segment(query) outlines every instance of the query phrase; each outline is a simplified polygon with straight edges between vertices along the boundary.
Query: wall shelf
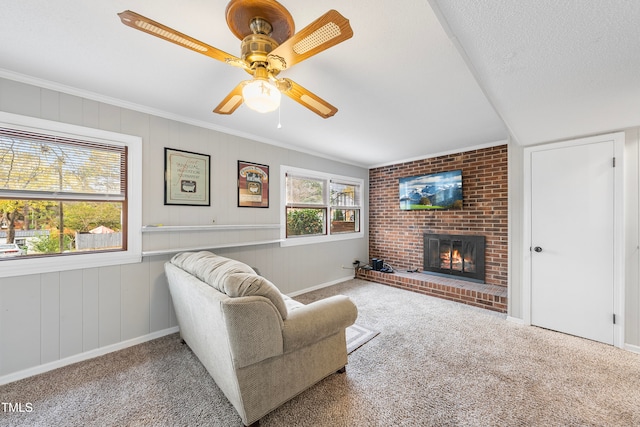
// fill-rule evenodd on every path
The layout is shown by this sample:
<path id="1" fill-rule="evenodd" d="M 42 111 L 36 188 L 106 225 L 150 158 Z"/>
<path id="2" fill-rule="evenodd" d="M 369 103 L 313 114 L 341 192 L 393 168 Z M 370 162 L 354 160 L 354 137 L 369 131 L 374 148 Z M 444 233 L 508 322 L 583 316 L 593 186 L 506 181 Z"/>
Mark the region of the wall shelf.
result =
<path id="1" fill-rule="evenodd" d="M 280 224 L 229 224 L 227 225 L 178 225 L 174 226 L 156 225 L 148 225 L 142 227 L 142 233 L 162 233 L 185 232 L 229 231 L 252 230 L 280 229 Z M 180 252 L 191 251 L 197 251 L 213 249 L 229 248 L 255 246 L 279 243 L 284 241 L 278 237 L 277 239 L 261 240 L 241 242 L 220 243 L 218 244 L 214 243 L 200 246 L 194 246 L 145 251 L 141 252 L 143 257 L 171 254 Z"/>
<path id="2" fill-rule="evenodd" d="M 213 249 L 230 248 L 251 246 L 255 246 L 279 243 L 283 241 L 282 239 L 273 239 L 271 240 L 253 241 L 234 243 L 214 244 L 203 246 L 191 247 L 162 249 L 160 250 L 145 251 L 141 252 L 143 257 L 171 254 L 188 251 L 192 252 Z"/>
<path id="3" fill-rule="evenodd" d="M 246 230 L 269 229 L 280 229 L 280 224 L 244 224 L 242 225 L 186 225 L 182 226 L 148 225 L 142 227 L 142 233 L 167 232 L 212 231 Z"/>

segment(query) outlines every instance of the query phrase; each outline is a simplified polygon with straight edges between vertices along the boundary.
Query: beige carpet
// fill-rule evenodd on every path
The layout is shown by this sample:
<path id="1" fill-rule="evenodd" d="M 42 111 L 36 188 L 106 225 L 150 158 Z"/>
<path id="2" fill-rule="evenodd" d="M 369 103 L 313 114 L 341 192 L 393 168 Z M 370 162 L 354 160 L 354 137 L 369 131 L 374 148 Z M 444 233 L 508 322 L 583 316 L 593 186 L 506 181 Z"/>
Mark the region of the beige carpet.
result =
<path id="1" fill-rule="evenodd" d="M 640 426 L 640 355 L 597 343 L 537 328 L 514 324 L 491 312 L 374 283 L 354 280 L 297 297 L 303 303 L 338 293 L 349 295 L 359 308 L 358 323 L 381 333 L 350 355 L 346 374 L 334 374 L 261 419 L 262 426 L 585 426 Z M 0 413 L 0 426 L 241 426 L 240 419 L 188 348 L 173 335 L 115 353 L 0 387 L 0 401 L 32 403 L 33 411 L 29 413 Z"/>

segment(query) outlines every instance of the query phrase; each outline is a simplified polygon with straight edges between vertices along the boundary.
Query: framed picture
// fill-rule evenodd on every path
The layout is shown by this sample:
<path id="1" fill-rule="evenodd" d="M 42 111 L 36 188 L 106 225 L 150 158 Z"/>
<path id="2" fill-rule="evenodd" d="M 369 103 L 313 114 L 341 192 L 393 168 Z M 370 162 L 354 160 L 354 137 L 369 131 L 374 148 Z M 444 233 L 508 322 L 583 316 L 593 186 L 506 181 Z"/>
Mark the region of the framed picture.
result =
<path id="1" fill-rule="evenodd" d="M 164 205 L 210 206 L 210 156 L 208 155 L 173 149 L 169 148 L 165 148 L 165 186 Z"/>
<path id="2" fill-rule="evenodd" d="M 265 165 L 242 161 L 238 161 L 238 207 L 248 207 L 269 208 L 269 166 Z"/>

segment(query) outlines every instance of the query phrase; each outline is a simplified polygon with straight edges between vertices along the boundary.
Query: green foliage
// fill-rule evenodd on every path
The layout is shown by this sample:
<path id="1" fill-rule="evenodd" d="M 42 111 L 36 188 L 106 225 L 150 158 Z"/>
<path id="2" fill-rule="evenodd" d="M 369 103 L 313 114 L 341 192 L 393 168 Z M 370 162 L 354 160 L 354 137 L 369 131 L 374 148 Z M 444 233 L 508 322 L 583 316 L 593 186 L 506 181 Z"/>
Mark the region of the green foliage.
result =
<path id="1" fill-rule="evenodd" d="M 419 204 L 421 205 L 430 206 L 432 204 L 430 199 L 427 197 L 422 197 Z"/>
<path id="2" fill-rule="evenodd" d="M 25 201 L 15 200 L 0 200 L 0 213 L 5 214 L 10 214 L 19 212 L 23 207 Z"/>
<path id="3" fill-rule="evenodd" d="M 121 225 L 121 203 L 73 202 L 71 203 L 64 203 L 64 223 L 65 229 L 69 229 L 80 232 L 85 232 L 102 225 L 119 232 Z"/>
<path id="4" fill-rule="evenodd" d="M 310 178 L 288 177 L 287 180 L 287 200 L 291 202 L 309 204 L 319 204 L 323 203 L 323 198 L 324 189 L 322 181 Z"/>
<path id="5" fill-rule="evenodd" d="M 318 209 L 292 209 L 287 212 L 287 231 L 288 235 L 316 235 L 324 233 L 323 211 Z"/>
<path id="6" fill-rule="evenodd" d="M 2 225 L 7 227 L 7 232 L 6 243 L 14 243 L 15 239 L 15 226 L 16 220 L 19 220 L 21 210 L 25 207 L 21 200 L 0 200 L 0 221 Z"/>
<path id="7" fill-rule="evenodd" d="M 34 252 L 39 253 L 60 253 L 59 234 L 58 232 L 57 235 L 44 235 L 38 236 L 33 239 L 31 243 L 31 248 Z M 72 250 L 73 246 L 73 238 L 67 234 L 63 235 L 64 241 L 64 247 L 67 250 Z"/>
<path id="8" fill-rule="evenodd" d="M 344 221 L 345 219 L 344 211 L 341 209 L 337 209 L 333 211 L 333 220 L 336 221 Z"/>
<path id="9" fill-rule="evenodd" d="M 65 229 L 81 232 L 86 232 L 98 226 L 103 225 L 117 231 L 121 229 L 121 218 L 122 214 L 121 203 L 117 202 L 63 202 Z M 54 229 L 59 228 L 59 217 L 60 203 L 52 201 L 30 200 L 0 200 L 0 218 L 5 218 L 5 223 L 9 223 L 9 219 L 28 221 L 28 229 Z"/>
<path id="10" fill-rule="evenodd" d="M 440 210 L 445 209 L 445 207 L 434 205 L 424 205 L 415 204 L 411 205 L 411 210 Z"/>

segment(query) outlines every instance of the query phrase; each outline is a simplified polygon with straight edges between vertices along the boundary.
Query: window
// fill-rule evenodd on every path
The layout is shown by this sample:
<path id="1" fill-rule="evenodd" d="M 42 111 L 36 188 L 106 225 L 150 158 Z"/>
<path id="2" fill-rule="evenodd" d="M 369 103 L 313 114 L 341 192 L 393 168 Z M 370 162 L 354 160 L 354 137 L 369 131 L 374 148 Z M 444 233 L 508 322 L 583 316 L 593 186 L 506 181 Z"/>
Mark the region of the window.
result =
<path id="1" fill-rule="evenodd" d="M 2 113 L 0 117 L 0 243 L 17 244 L 21 251 L 4 256 L 0 253 L 1 277 L 11 275 L 105 265 L 139 261 L 141 250 L 140 186 L 141 146 L 140 138 L 103 131 Z"/>
<path id="2" fill-rule="evenodd" d="M 343 182 L 338 182 L 330 181 L 331 223 L 331 234 L 346 233 L 354 233 L 360 231 L 360 211 L 359 207 L 360 201 L 360 185 Z"/>
<path id="3" fill-rule="evenodd" d="M 282 167 L 282 173 L 283 191 L 285 203 L 283 214 L 284 232 L 282 238 L 286 239 L 284 245 L 290 245 L 363 237 L 361 230 L 361 193 L 364 181 L 356 178 L 343 177 L 290 167 Z"/>
<path id="4" fill-rule="evenodd" d="M 326 180 L 322 179 L 287 174 L 286 179 L 286 237 L 300 236 L 323 235 L 327 233 L 326 220 L 327 214 L 326 189 Z"/>

